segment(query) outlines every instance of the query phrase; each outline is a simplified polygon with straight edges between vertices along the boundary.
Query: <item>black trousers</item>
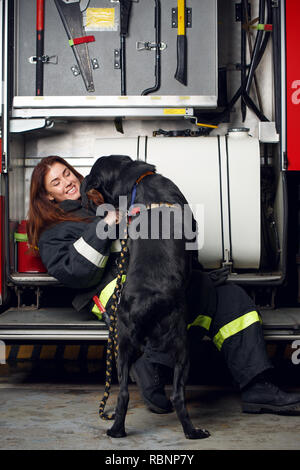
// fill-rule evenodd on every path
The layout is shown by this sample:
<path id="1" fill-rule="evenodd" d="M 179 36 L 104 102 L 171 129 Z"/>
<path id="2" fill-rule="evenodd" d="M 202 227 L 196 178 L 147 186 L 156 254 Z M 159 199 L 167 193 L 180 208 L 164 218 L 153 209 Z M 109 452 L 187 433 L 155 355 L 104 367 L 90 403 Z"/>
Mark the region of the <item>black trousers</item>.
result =
<path id="1" fill-rule="evenodd" d="M 217 348 L 222 354 L 234 380 L 240 388 L 244 387 L 257 375 L 273 367 L 267 355 L 265 341 L 263 335 L 259 312 L 251 299 L 241 287 L 228 283 L 215 287 L 207 274 L 200 271 L 194 271 L 188 290 L 187 300 L 189 316 L 188 329 L 195 329 L 192 336 L 199 341 L 205 335 L 210 337 Z M 172 368 L 174 364 L 173 358 L 167 353 L 155 348 L 148 342 L 145 348 L 145 355 L 150 362 L 164 365 Z"/>

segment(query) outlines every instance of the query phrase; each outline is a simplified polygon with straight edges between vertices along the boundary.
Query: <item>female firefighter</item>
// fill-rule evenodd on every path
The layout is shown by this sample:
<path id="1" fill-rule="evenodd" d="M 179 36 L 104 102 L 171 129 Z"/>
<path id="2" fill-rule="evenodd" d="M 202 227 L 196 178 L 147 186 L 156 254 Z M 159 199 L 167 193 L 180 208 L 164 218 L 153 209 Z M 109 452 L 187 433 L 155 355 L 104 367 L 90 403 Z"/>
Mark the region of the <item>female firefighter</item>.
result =
<path id="1" fill-rule="evenodd" d="M 38 248 L 43 262 L 49 273 L 66 286 L 77 289 L 78 293 L 73 301 L 74 308 L 80 310 L 89 308 L 98 315 L 99 311 L 93 300 L 96 294 L 108 309 L 112 282 L 116 278 L 117 240 L 116 229 L 120 221 L 120 214 L 116 211 L 108 212 L 105 218 L 96 215 L 97 207 L 104 203 L 102 195 L 94 190 L 88 192 L 89 208 L 82 207 L 80 189 L 83 178 L 67 161 L 57 156 L 50 156 L 43 159 L 34 169 L 31 181 L 28 221 L 28 237 L 30 245 Z M 259 314 L 256 307 L 243 289 L 238 286 L 226 282 L 227 273 L 222 269 L 209 274 L 195 268 L 187 292 L 187 299 L 190 318 L 188 328 L 198 340 L 205 334 L 210 337 L 217 348 L 223 355 L 234 380 L 241 390 L 242 411 L 255 413 L 264 412 L 297 414 L 300 410 L 300 394 L 282 392 L 270 379 L 270 372 L 273 367 L 267 355 Z M 131 369 L 131 376 L 138 384 L 143 400 L 151 411 L 158 413 L 166 413 L 172 411 L 172 405 L 165 393 L 164 387 L 168 369 L 172 369 L 172 358 L 146 344 L 144 350 Z M 97 236 L 97 225 L 100 219 L 105 223 L 107 238 Z"/>

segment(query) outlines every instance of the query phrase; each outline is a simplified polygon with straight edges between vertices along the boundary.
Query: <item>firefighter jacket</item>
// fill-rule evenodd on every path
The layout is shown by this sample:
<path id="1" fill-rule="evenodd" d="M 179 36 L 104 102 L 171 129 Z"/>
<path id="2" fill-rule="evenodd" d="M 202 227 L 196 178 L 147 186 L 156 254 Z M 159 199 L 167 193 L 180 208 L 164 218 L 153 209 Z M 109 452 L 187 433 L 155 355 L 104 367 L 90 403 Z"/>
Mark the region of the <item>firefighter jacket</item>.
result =
<path id="1" fill-rule="evenodd" d="M 42 232 L 38 245 L 41 258 L 49 274 L 56 278 L 61 284 L 79 291 L 73 301 L 73 305 L 76 310 L 82 310 L 91 300 L 94 294 L 98 294 L 102 287 L 114 278 L 116 267 L 117 250 L 115 252 L 116 240 L 115 233 L 117 228 L 113 225 L 104 227 L 108 237 L 102 239 L 97 236 L 97 225 L 103 218 L 96 215 L 96 206 L 90 201 L 88 209 L 83 208 L 80 200 L 66 200 L 58 204 L 64 211 L 80 217 L 90 217 L 90 222 L 82 221 L 78 222 L 66 221 L 55 224 Z"/>

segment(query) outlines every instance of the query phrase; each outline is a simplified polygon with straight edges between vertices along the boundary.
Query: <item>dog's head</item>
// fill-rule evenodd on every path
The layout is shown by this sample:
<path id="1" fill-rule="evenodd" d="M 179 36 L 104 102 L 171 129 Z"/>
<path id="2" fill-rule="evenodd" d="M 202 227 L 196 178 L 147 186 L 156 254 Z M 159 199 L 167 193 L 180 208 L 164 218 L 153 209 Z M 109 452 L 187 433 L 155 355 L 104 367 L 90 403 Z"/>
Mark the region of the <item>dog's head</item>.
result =
<path id="1" fill-rule="evenodd" d="M 96 189 L 101 193 L 104 199 L 105 203 L 111 204 L 117 207 L 119 200 L 119 196 L 127 196 L 130 194 L 136 180 L 143 174 L 148 171 L 152 171 L 155 172 L 155 166 L 141 161 L 133 161 L 130 157 L 121 155 L 101 156 L 93 166 L 90 173 L 83 181 L 81 185 L 81 192 L 83 203 L 85 206 L 86 194 L 90 189 Z"/>

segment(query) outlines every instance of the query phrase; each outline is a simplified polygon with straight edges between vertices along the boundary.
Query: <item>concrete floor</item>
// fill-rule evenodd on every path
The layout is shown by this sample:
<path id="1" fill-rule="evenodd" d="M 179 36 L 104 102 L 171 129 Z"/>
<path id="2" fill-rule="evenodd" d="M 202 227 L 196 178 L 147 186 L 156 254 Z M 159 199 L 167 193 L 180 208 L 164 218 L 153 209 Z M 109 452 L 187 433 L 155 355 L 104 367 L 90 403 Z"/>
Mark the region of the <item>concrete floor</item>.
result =
<path id="1" fill-rule="evenodd" d="M 103 391 L 103 385 L 71 379 L 69 374 L 65 383 L 41 379 L 30 371 L 11 370 L 7 373 L 1 375 L 1 368 L 6 367 L 0 365 L 0 449 L 21 450 L 52 449 L 127 450 L 236 450 L 257 449 L 298 450 L 300 446 L 300 417 L 278 416 L 269 414 L 253 415 L 241 413 L 239 395 L 229 387 L 194 385 L 187 386 L 187 400 L 189 412 L 195 425 L 210 430 L 211 438 L 195 441 L 185 439 L 180 425 L 174 413 L 163 415 L 152 414 L 145 407 L 135 385 L 130 385 L 130 403 L 126 422 L 127 438 L 115 439 L 106 436 L 106 430 L 112 425 L 98 418 L 98 407 Z M 116 401 L 118 389 L 117 385 L 113 385 L 112 392 L 107 405 L 107 411 L 113 408 Z M 171 387 L 167 387 L 168 394 Z"/>

